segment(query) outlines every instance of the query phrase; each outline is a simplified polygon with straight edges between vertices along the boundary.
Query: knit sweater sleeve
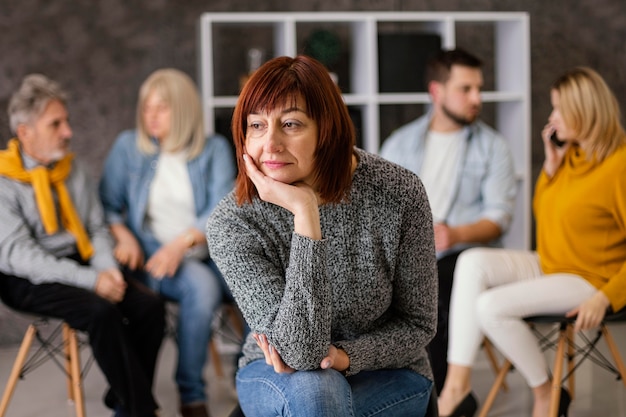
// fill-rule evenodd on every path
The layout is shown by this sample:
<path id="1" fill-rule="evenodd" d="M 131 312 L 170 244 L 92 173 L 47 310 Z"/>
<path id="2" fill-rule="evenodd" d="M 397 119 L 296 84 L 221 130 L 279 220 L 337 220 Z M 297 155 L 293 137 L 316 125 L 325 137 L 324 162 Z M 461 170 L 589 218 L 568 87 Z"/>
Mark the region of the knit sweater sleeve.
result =
<path id="1" fill-rule="evenodd" d="M 290 229 L 290 214 L 284 210 L 259 201 L 252 206 L 237 207 L 231 194 L 213 212 L 207 225 L 207 236 L 211 257 L 215 260 L 252 331 L 266 335 L 269 341 L 277 350 L 286 364 L 295 369 L 302 370 L 318 368 L 321 361 L 327 354 L 330 341 L 330 288 L 325 271 L 326 242 L 312 240 L 294 233 Z"/>

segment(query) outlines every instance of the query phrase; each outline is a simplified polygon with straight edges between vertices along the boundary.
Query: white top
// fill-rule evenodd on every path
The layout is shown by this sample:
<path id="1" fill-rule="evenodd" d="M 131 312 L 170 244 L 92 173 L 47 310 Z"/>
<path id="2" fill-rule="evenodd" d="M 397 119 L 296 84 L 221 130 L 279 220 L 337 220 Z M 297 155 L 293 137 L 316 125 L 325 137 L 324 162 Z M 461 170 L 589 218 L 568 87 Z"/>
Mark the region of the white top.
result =
<path id="1" fill-rule="evenodd" d="M 187 167 L 186 151 L 176 152 L 162 152 L 159 157 L 155 175 L 150 187 L 147 211 L 147 219 L 148 225 L 159 242 L 166 244 L 190 228 L 194 227 L 195 213 L 193 191 Z M 202 244 L 189 250 L 187 255 L 199 258 L 205 257 L 208 253 Z"/>
<path id="2" fill-rule="evenodd" d="M 425 187 L 431 206 L 433 217 L 433 221 L 437 223 L 445 221 L 449 209 L 452 202 L 453 192 L 453 188 L 458 170 L 458 165 L 461 155 L 461 145 L 465 137 L 463 130 L 453 132 L 445 133 L 430 131 L 426 134 L 424 161 L 420 173 L 420 177 Z"/>

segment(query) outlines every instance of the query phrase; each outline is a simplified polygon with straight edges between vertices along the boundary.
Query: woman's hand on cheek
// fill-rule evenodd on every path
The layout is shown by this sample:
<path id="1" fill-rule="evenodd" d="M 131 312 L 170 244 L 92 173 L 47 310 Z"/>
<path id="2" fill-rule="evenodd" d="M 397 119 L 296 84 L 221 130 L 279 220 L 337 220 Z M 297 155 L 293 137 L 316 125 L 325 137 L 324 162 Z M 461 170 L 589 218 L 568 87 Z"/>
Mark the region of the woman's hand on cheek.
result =
<path id="1" fill-rule="evenodd" d="M 261 200 L 280 206 L 295 214 L 302 206 L 311 205 L 317 206 L 317 198 L 313 189 L 304 183 L 288 184 L 275 180 L 261 172 L 253 160 L 248 154 L 244 154 L 243 157 L 245 162 L 246 172 L 248 176 L 254 184 Z"/>

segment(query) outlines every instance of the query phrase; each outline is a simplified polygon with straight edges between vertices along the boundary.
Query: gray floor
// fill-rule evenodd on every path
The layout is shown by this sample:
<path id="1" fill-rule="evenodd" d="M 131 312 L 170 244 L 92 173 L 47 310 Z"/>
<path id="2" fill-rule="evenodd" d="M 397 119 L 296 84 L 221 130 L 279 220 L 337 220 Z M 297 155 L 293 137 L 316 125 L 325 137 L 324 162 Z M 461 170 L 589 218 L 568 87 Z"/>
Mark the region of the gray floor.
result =
<path id="1" fill-rule="evenodd" d="M 66 399 L 66 384 L 60 371 L 52 362 L 47 362 L 18 383 L 7 413 L 7 417 L 66 417 L 73 416 L 73 409 Z M 626 390 L 623 384 L 602 368 L 588 364 L 579 368 L 576 374 L 576 397 L 570 410 L 569 417 L 626 417 Z M 206 369 L 206 377 L 209 382 L 210 410 L 213 417 L 227 417 L 236 401 L 236 397 L 231 376 L 233 360 L 229 343 L 218 341 L 218 346 L 223 352 L 222 362 L 228 376 L 221 378 L 216 377 L 212 364 Z M 163 347 L 160 357 L 156 383 L 156 394 L 161 405 L 163 417 L 176 417 L 177 395 L 172 379 L 176 348 L 171 340 L 167 339 Z M 530 392 L 517 372 L 513 372 L 508 376 L 509 392 L 500 393 L 489 416 L 497 416 L 525 417 L 530 415 L 531 403 Z M 105 384 L 101 374 L 95 365 L 89 371 L 84 382 L 87 417 L 109 417 L 112 413 L 103 406 L 101 399 Z M 476 394 L 480 401 L 484 399 L 493 380 L 493 374 L 482 352 L 472 376 Z M 17 352 L 17 347 L 5 347 L 0 347 L 0 384 L 4 385 Z M 626 325 L 612 325 L 611 330 L 624 357 L 626 357 Z M 88 351 L 83 353 L 84 357 L 88 355 Z"/>
<path id="2" fill-rule="evenodd" d="M 67 389 L 64 374 L 53 361 L 46 361 L 39 367 L 34 369 L 18 382 L 5 417 L 75 417 L 74 405 L 67 400 Z M 221 352 L 221 361 L 224 373 L 223 377 L 216 376 L 212 361 L 205 371 L 205 378 L 208 382 L 209 408 L 212 417 L 227 417 L 237 402 L 233 378 L 235 361 L 232 344 L 228 340 L 222 341 L 217 335 L 216 346 Z M 176 346 L 171 338 L 166 338 L 161 350 L 155 383 L 156 398 L 161 407 L 160 417 L 177 417 L 178 397 L 173 378 L 176 361 Z M 86 417 L 112 417 L 112 412 L 102 403 L 102 396 L 107 385 L 99 369 L 94 363 L 88 370 L 84 379 Z M 18 346 L 1 346 L 0 351 L 0 384 L 3 390 L 10 373 L 13 363 L 18 351 Z M 89 348 L 85 347 L 80 354 L 84 365 L 90 356 Z M 36 341 L 31 351 L 35 351 Z"/>

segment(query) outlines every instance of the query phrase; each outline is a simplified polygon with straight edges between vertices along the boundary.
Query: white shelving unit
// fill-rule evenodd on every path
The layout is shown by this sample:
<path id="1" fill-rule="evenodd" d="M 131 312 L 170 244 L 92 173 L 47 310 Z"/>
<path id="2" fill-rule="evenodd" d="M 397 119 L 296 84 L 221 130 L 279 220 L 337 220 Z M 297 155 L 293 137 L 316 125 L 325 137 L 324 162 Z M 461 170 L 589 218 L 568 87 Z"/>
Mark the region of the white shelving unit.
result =
<path id="1" fill-rule="evenodd" d="M 442 48 L 455 48 L 460 26 L 473 24 L 490 26 L 493 36 L 493 91 L 483 91 L 483 102 L 494 107 L 494 127 L 510 141 L 519 181 L 519 191 L 514 222 L 510 231 L 505 238 L 505 245 L 511 248 L 530 249 L 531 164 L 530 139 L 530 50 L 529 15 L 523 12 L 343 12 L 336 13 L 320 12 L 276 12 L 272 13 L 206 13 L 201 16 L 199 29 L 200 81 L 207 131 L 215 131 L 216 111 L 234 108 L 237 98 L 236 93 L 221 95 L 215 84 L 216 62 L 216 48 L 229 48 L 229 45 L 218 44 L 214 35 L 221 30 L 240 30 L 244 35 L 250 27 L 264 32 L 271 43 L 271 57 L 284 55 L 295 56 L 302 41 L 299 36 L 305 28 L 330 25 L 348 33 L 350 53 L 349 87 L 344 96 L 347 106 L 360 109 L 362 121 L 361 132 L 362 147 L 371 152 L 377 153 L 384 138 L 380 138 L 380 107 L 386 105 L 403 105 L 428 104 L 430 100 L 427 92 L 405 92 L 383 93 L 379 91 L 378 35 L 383 32 L 390 33 L 395 25 L 402 31 L 411 30 L 440 35 Z M 250 36 L 249 44 L 237 52 L 243 56 L 248 48 L 255 47 L 256 37 Z M 233 71 L 227 67 L 221 71 Z"/>

